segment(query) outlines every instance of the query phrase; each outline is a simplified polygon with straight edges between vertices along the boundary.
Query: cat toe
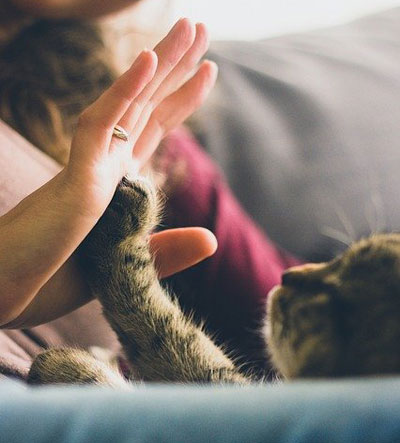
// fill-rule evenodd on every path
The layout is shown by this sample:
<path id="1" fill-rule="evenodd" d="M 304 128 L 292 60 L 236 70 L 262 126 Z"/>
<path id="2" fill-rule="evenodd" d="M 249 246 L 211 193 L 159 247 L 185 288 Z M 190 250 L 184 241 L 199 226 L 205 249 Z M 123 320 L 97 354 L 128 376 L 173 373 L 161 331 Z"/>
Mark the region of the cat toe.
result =
<path id="1" fill-rule="evenodd" d="M 28 375 L 28 383 L 33 385 L 50 384 L 93 384 L 126 388 L 127 384 L 120 374 L 104 363 L 99 361 L 86 351 L 70 348 L 54 348 L 39 354 L 33 362 Z"/>
<path id="2" fill-rule="evenodd" d="M 157 223 L 158 219 L 158 206 L 157 193 L 155 188 L 151 181 L 141 176 L 133 181 L 123 178 L 118 188 L 110 207 L 111 210 L 118 214 L 119 221 L 118 226 L 124 233 L 125 236 L 140 232 L 151 231 Z"/>

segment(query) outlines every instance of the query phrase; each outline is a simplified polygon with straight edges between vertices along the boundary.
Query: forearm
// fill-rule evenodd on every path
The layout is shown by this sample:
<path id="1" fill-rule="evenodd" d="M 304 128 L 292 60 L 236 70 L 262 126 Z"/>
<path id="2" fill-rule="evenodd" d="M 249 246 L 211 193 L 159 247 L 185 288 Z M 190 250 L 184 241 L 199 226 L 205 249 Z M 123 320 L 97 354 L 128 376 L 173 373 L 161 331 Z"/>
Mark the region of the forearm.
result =
<path id="1" fill-rule="evenodd" d="M 1 289 L 0 302 L 0 324 L 3 325 L 13 320 L 25 310 L 39 291 L 66 261 L 98 220 L 91 214 L 87 214 L 79 210 L 79 206 L 82 202 L 82 195 L 65 181 L 65 173 L 62 172 L 24 200 L 12 210 L 0 219 L 0 285 Z"/>
<path id="2" fill-rule="evenodd" d="M 93 299 L 93 297 L 79 268 L 75 255 L 72 255 L 39 291 L 22 313 L 8 323 L 1 325 L 0 328 L 9 329 L 31 328 L 52 321 L 69 313 L 82 306 Z"/>

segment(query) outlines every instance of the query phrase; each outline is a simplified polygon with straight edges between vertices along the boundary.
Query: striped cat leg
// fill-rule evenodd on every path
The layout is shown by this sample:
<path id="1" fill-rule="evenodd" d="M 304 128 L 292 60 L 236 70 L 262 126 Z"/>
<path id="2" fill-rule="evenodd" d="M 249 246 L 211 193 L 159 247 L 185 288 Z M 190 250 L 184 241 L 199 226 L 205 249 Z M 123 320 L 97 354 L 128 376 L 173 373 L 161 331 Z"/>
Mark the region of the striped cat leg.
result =
<path id="1" fill-rule="evenodd" d="M 71 348 L 53 348 L 38 355 L 33 362 L 28 375 L 28 383 L 36 385 L 49 384 L 92 384 L 116 388 L 129 389 L 129 385 L 116 369 L 97 359 L 89 353 L 83 350 Z"/>

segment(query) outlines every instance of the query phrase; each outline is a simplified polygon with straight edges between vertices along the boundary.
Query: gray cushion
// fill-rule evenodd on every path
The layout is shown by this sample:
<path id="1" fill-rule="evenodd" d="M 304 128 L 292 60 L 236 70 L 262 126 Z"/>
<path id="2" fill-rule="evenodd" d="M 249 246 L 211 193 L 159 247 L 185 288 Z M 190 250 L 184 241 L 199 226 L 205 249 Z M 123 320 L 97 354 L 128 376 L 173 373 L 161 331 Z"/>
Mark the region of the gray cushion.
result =
<path id="1" fill-rule="evenodd" d="M 255 42 L 215 42 L 208 56 L 220 65 L 220 74 L 216 92 L 207 105 L 197 116 L 197 127 L 208 150 L 221 165 L 234 191 L 246 208 L 273 239 L 292 252 L 311 260 L 328 258 L 345 247 L 345 243 L 375 231 L 400 231 L 400 7 L 343 26 Z"/>

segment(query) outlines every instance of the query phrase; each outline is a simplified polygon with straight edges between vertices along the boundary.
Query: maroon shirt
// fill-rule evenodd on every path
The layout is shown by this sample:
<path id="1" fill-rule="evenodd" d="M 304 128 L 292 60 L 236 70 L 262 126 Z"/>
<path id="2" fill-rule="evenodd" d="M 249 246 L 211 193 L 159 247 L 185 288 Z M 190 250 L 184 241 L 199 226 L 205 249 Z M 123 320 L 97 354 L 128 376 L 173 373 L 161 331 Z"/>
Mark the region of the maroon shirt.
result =
<path id="1" fill-rule="evenodd" d="M 185 161 L 184 181 L 179 186 L 167 202 L 164 224 L 168 227 L 180 227 L 199 226 L 206 227 L 214 233 L 218 241 L 218 249 L 214 256 L 168 280 L 168 284 L 174 289 L 186 309 L 195 311 L 206 323 L 209 330 L 217 335 L 218 341 L 225 344 L 245 361 L 249 361 L 261 368 L 268 368 L 265 357 L 264 344 L 259 332 L 265 313 L 265 304 L 268 292 L 276 285 L 280 283 L 281 274 L 288 267 L 298 264 L 297 260 L 277 248 L 243 210 L 229 189 L 220 171 L 191 135 L 186 131 L 180 130 L 170 135 L 166 143 L 166 154 L 170 165 Z"/>

